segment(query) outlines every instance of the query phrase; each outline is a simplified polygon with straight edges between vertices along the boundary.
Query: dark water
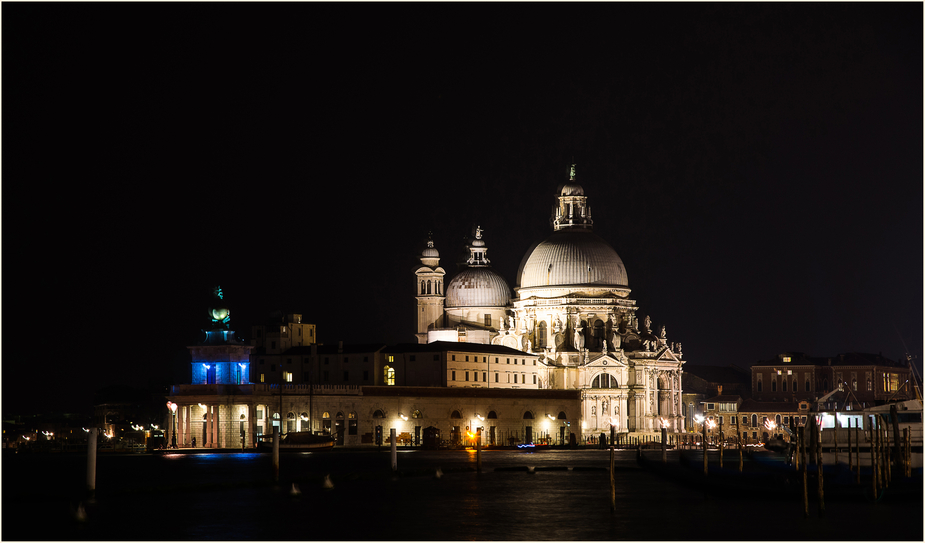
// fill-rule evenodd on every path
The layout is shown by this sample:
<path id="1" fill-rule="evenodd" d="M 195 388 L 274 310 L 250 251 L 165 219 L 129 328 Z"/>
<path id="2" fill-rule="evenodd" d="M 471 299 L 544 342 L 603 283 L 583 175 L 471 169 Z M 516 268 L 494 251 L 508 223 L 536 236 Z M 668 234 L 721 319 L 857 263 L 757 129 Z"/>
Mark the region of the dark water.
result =
<path id="1" fill-rule="evenodd" d="M 2 467 L 3 506 L 2 539 L 15 540 L 505 540 L 922 540 L 923 505 L 921 494 L 909 500 L 873 503 L 863 500 L 830 500 L 821 519 L 813 502 L 809 519 L 804 517 L 800 500 L 764 500 L 758 492 L 709 493 L 653 475 L 637 466 L 633 452 L 616 452 L 616 512 L 610 511 L 609 451 L 483 451 L 483 473 L 476 473 L 474 451 L 399 452 L 399 476 L 391 472 L 389 451 L 334 452 L 281 455 L 280 483 L 273 484 L 271 456 L 249 453 L 236 454 L 99 456 L 96 500 L 83 503 L 86 521 L 75 520 L 86 482 L 86 456 L 5 455 Z M 323 489 L 326 474 L 335 487 Z M 302 494 L 291 495 L 293 482 Z M 538 467 L 532 474 L 523 469 L 528 466 Z M 439 466 L 444 475 L 434 477 Z"/>

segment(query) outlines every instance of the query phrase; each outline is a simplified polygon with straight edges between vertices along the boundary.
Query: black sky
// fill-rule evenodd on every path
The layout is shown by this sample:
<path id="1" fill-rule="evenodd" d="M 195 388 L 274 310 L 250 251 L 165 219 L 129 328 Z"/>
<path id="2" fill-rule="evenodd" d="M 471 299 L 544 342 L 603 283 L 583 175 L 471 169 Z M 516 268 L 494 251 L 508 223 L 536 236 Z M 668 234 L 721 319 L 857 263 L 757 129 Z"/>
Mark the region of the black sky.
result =
<path id="1" fill-rule="evenodd" d="M 639 313 L 667 326 L 670 341 L 681 341 L 690 364 L 747 365 L 791 349 L 822 357 L 848 351 L 879 352 L 894 359 L 922 353 L 923 243 L 922 4 L 144 4 L 2 4 L 3 148 L 3 409 L 8 412 L 83 407 L 99 387 L 119 383 L 149 386 L 189 380 L 187 346 L 198 341 L 213 285 L 222 285 L 240 338 L 275 309 L 303 314 L 325 342 L 409 342 L 415 330 L 412 268 L 430 230 L 450 273 L 466 236 L 480 223 L 494 267 L 515 287 L 517 266 L 530 245 L 548 236 L 550 206 L 573 158 L 594 213 L 595 231 L 613 245 L 625 264 Z"/>

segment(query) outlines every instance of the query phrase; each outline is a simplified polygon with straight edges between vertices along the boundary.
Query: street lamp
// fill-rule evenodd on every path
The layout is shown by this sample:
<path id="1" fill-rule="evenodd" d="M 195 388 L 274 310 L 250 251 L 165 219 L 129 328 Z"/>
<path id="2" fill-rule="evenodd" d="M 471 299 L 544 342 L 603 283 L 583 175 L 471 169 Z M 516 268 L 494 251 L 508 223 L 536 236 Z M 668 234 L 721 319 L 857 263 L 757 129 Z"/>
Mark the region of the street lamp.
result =
<path id="1" fill-rule="evenodd" d="M 178 429 L 177 424 L 176 413 L 178 406 L 177 404 L 170 401 L 166 402 L 168 407 L 172 413 L 174 424 L 174 430 L 172 433 L 171 443 L 171 447 L 177 449 L 177 431 Z"/>

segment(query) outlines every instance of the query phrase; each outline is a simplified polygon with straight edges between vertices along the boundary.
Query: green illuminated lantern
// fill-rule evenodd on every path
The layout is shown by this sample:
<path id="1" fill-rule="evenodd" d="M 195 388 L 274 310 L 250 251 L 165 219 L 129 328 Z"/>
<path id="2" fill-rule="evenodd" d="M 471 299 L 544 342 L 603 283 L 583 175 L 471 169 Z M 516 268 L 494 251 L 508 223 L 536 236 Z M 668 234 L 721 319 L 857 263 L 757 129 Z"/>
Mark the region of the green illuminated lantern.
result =
<path id="1" fill-rule="evenodd" d="M 210 308 L 209 311 L 213 326 L 228 329 L 230 321 L 230 310 L 223 307 L 218 307 L 214 308 Z M 217 286 L 213 291 L 214 296 L 220 303 L 223 299 L 223 293 L 221 287 Z"/>

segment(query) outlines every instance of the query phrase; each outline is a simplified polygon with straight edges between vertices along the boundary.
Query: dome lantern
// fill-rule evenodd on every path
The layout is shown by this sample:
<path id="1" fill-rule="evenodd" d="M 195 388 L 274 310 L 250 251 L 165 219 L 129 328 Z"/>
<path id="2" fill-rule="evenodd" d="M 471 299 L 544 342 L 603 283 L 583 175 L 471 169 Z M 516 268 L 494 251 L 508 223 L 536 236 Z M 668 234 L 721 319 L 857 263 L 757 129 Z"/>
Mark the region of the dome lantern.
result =
<path id="1" fill-rule="evenodd" d="M 569 181 L 559 187 L 557 196 L 560 203 L 553 210 L 551 221 L 553 228 L 557 231 L 565 229 L 584 229 L 591 230 L 593 226 L 590 209 L 587 203 L 587 198 L 584 194 L 583 187 L 576 181 L 576 165 L 572 164 L 569 171 Z"/>

